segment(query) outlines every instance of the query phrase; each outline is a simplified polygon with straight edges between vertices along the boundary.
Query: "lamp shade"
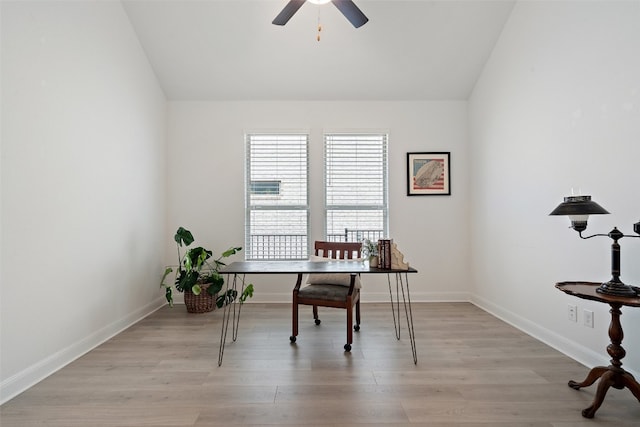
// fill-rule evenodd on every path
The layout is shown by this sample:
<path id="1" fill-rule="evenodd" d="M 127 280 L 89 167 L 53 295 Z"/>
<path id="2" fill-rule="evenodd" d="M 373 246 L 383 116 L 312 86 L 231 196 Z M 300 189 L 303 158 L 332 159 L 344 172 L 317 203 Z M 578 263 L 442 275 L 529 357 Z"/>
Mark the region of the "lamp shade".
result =
<path id="1" fill-rule="evenodd" d="M 596 214 L 609 214 L 609 212 L 603 208 L 597 203 L 591 200 L 591 196 L 567 196 L 562 203 L 557 206 L 549 215 L 567 215 L 571 217 L 581 217 Z"/>

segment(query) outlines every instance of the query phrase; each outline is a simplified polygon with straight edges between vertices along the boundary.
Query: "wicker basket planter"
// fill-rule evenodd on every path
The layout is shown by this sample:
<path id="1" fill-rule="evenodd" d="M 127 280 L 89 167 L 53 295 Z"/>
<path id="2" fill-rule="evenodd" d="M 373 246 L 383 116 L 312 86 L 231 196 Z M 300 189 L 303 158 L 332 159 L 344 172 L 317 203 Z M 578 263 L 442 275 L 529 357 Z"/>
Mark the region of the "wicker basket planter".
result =
<path id="1" fill-rule="evenodd" d="M 200 284 L 201 290 L 199 296 L 190 291 L 184 291 L 184 300 L 186 308 L 189 313 L 204 313 L 213 311 L 216 307 L 217 294 L 211 295 L 207 292 L 208 284 Z"/>

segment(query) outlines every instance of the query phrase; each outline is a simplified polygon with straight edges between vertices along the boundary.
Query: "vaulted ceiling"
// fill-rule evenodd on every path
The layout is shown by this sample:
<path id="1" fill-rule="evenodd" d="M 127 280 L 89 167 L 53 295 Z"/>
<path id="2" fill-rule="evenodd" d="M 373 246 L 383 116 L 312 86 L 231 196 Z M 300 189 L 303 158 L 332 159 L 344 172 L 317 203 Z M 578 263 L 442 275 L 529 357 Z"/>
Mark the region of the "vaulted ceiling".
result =
<path id="1" fill-rule="evenodd" d="M 354 28 L 333 4 L 318 6 L 307 1 L 285 26 L 275 26 L 271 22 L 289 0 L 123 0 L 124 8 L 169 100 L 418 100 L 467 99 L 490 54 L 514 5 L 515 0 L 439 0 L 354 0 L 369 19 L 368 23 L 358 29 Z M 316 40 L 318 21 L 322 24 L 321 39 Z"/>

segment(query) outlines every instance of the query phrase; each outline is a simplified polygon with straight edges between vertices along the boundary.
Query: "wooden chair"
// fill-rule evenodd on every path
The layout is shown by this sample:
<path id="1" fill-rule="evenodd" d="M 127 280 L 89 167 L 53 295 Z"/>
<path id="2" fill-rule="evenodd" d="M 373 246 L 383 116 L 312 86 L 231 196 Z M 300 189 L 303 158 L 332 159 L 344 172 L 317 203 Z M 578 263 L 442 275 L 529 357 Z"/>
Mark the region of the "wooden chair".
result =
<path id="1" fill-rule="evenodd" d="M 344 347 L 345 351 L 350 352 L 353 339 L 352 330 L 359 331 L 360 327 L 360 280 L 358 276 L 347 274 L 333 273 L 328 280 L 326 275 L 308 275 L 306 286 L 302 287 L 302 275 L 299 276 L 293 292 L 292 315 L 292 330 L 291 342 L 295 342 L 298 334 L 298 305 L 312 305 L 316 326 L 321 323 L 318 314 L 318 306 L 347 309 L 347 342 Z M 316 258 L 320 257 L 332 259 L 353 259 L 360 258 L 362 245 L 357 242 L 334 242 L 316 241 L 314 246 Z M 354 304 L 356 309 L 356 324 L 353 326 L 353 310 Z"/>

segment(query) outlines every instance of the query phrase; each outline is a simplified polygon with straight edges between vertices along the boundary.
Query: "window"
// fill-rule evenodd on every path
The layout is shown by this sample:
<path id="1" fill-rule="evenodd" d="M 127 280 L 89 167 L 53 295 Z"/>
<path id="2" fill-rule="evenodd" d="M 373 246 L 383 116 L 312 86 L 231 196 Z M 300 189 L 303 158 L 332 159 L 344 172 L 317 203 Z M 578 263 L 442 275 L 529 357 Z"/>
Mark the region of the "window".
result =
<path id="1" fill-rule="evenodd" d="M 245 255 L 248 260 L 287 260 L 308 258 L 308 186 L 307 182 L 308 170 L 308 136 L 304 134 L 247 134 L 246 139 L 246 181 Z"/>
<path id="2" fill-rule="evenodd" d="M 325 199 L 326 221 L 326 239 L 332 241 L 360 241 L 365 238 L 373 240 L 388 236 L 387 136 L 383 134 L 326 134 L 325 139 Z"/>

